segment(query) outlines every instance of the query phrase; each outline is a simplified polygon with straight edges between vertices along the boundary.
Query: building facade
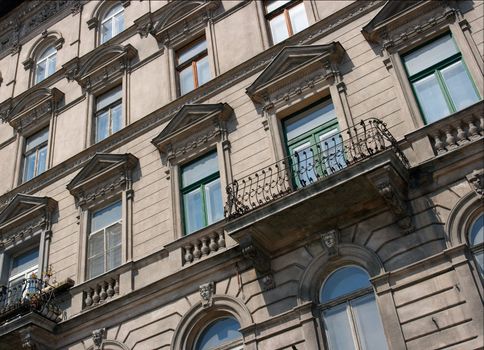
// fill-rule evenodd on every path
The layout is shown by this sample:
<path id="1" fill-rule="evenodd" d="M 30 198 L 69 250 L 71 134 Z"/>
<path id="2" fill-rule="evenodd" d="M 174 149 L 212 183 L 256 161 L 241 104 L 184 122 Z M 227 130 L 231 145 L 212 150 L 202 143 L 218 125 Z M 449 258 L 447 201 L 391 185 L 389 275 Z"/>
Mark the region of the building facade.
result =
<path id="1" fill-rule="evenodd" d="M 3 8 L 0 24 L 0 216 L 0 349 L 301 349 L 478 349 L 483 347 L 484 213 L 482 206 L 483 187 L 484 5 L 482 1 L 239 1 L 211 0 L 189 1 L 136 0 L 110 1 L 25 1 Z"/>

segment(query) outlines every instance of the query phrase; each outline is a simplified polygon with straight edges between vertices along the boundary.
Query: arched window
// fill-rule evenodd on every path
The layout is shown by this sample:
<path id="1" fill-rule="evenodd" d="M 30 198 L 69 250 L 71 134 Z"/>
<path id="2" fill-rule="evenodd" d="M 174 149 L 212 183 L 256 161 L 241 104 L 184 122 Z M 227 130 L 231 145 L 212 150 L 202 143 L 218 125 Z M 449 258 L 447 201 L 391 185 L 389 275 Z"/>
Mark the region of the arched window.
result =
<path id="1" fill-rule="evenodd" d="M 360 267 L 354 266 L 345 266 L 333 272 L 324 282 L 320 292 L 320 299 L 324 326 L 328 345 L 331 350 L 387 350 L 388 348 L 374 294 L 368 273 Z"/>
<path id="2" fill-rule="evenodd" d="M 484 280 L 484 213 L 481 213 L 475 220 L 470 227 L 468 234 L 468 239 L 470 248 L 473 253 L 480 275 Z"/>
<path id="3" fill-rule="evenodd" d="M 232 317 L 224 317 L 216 320 L 209 324 L 200 334 L 196 342 L 195 350 L 213 350 L 217 349 L 232 350 L 236 350 L 243 349 L 242 340 L 242 336 L 239 331 L 240 325 L 236 319 Z"/>
<path id="4" fill-rule="evenodd" d="M 100 42 L 101 44 L 107 41 L 118 34 L 124 30 L 124 10 L 123 6 L 119 3 L 111 8 L 109 11 L 107 11 L 101 22 L 100 29 Z"/>
<path id="5" fill-rule="evenodd" d="M 36 61 L 35 72 L 35 83 L 38 83 L 45 79 L 51 75 L 56 71 L 56 58 L 57 50 L 53 46 L 49 46 L 41 53 Z"/>

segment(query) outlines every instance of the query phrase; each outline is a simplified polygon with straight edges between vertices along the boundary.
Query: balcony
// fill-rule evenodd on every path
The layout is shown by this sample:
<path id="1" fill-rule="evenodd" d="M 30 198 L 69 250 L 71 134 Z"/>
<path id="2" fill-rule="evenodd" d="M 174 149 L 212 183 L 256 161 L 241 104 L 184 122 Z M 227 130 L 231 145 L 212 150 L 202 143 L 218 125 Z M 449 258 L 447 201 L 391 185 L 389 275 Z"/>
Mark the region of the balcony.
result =
<path id="1" fill-rule="evenodd" d="M 239 242 L 249 236 L 270 253 L 303 240 L 316 232 L 323 232 L 356 220 L 378 209 L 391 209 L 406 232 L 411 229 L 406 203 L 407 177 L 408 161 L 384 123 L 376 118 L 363 121 L 352 128 L 338 133 L 320 142 L 316 152 L 307 151 L 292 155 L 242 178 L 235 180 L 227 186 L 227 201 L 225 209 L 225 216 L 227 220 L 226 230 L 229 235 Z"/>

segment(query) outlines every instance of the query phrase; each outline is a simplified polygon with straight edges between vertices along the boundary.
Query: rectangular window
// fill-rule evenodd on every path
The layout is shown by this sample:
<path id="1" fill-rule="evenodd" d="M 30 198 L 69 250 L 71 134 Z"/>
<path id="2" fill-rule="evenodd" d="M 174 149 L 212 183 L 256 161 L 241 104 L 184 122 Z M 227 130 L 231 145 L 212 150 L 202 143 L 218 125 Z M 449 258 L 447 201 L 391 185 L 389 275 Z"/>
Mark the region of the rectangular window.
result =
<path id="1" fill-rule="evenodd" d="M 47 162 L 47 154 L 48 136 L 49 128 L 46 128 L 27 138 L 26 137 L 25 149 L 23 157 L 23 171 L 22 182 L 25 182 L 44 172 L 46 170 Z"/>
<path id="2" fill-rule="evenodd" d="M 108 137 L 121 129 L 123 125 L 122 106 L 122 86 L 119 86 L 101 95 L 96 98 L 95 115 L 95 141 L 96 143 Z"/>
<path id="3" fill-rule="evenodd" d="M 211 224 L 223 219 L 223 208 L 221 187 L 217 156 L 217 152 L 213 152 L 182 167 L 181 172 L 181 192 L 182 196 L 185 230 L 185 234 L 189 234 L 201 229 Z"/>
<path id="4" fill-rule="evenodd" d="M 269 24 L 273 43 L 274 45 L 303 30 L 309 26 L 304 5 L 302 1 L 276 0 L 274 1 L 266 1 L 265 6 L 266 18 Z"/>
<path id="5" fill-rule="evenodd" d="M 463 60 L 461 54 L 455 44 L 450 34 L 448 34 L 440 38 L 403 56 L 403 60 L 407 73 L 410 82 L 426 123 L 432 123 L 450 114 L 460 110 L 478 101 L 480 98 Z"/>
<path id="6" fill-rule="evenodd" d="M 178 73 L 180 91 L 180 95 L 183 95 L 204 84 L 211 79 L 210 67 L 209 66 L 207 50 L 207 43 L 204 37 L 195 42 L 177 51 L 177 65 L 176 69 Z"/>
<path id="7" fill-rule="evenodd" d="M 329 99 L 311 106 L 301 112 L 287 118 L 283 121 L 287 146 L 294 177 L 293 181 L 297 187 L 302 187 L 314 182 L 320 178 L 331 174 L 345 167 L 346 165 L 342 140 L 339 136 L 338 131 L 338 125 L 332 100 Z"/>
<path id="8" fill-rule="evenodd" d="M 120 265 L 122 261 L 121 249 L 122 245 L 122 226 L 121 222 L 122 216 L 122 205 L 120 200 L 106 207 L 92 213 L 90 219 L 90 233 L 88 238 L 87 271 L 87 279 L 93 278 Z"/>
<path id="9" fill-rule="evenodd" d="M 28 280 L 37 277 L 38 269 L 39 248 L 38 246 L 25 252 L 17 255 L 12 258 L 10 268 L 8 280 L 8 286 L 10 293 L 7 300 L 3 300 L 3 303 L 17 303 L 30 292 L 33 293 L 36 291 L 36 280 Z"/>

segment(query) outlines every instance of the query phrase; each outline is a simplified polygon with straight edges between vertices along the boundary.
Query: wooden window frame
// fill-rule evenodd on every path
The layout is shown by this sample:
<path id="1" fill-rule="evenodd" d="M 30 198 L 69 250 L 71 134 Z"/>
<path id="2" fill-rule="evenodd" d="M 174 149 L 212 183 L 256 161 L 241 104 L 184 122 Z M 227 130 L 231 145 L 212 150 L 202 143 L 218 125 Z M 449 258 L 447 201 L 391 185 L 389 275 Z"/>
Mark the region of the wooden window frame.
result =
<path id="1" fill-rule="evenodd" d="M 48 164 L 49 150 L 48 146 L 49 142 L 49 127 L 45 127 L 33 133 L 29 136 L 25 138 L 25 142 L 24 149 L 22 157 L 22 168 L 21 183 L 24 183 L 36 177 L 44 172 L 48 169 Z M 26 151 L 28 139 L 34 136 L 39 133 L 43 132 L 47 130 L 47 139 L 32 149 L 28 151 Z M 25 169 L 27 157 L 35 153 L 36 154 L 35 158 L 34 169 L 34 173 L 32 177 L 28 179 L 26 177 L 26 169 Z M 46 149 L 45 170 L 39 174 L 37 170 L 38 166 L 39 154 L 39 150 L 44 148 Z"/>
<path id="2" fill-rule="evenodd" d="M 267 6 L 270 0 L 265 0 L 263 5 L 264 7 L 264 11 L 266 20 L 269 25 L 269 31 L 271 34 L 271 40 L 274 41 L 272 32 L 270 28 L 270 21 L 275 18 L 281 15 L 284 16 L 287 32 L 288 30 L 288 37 L 294 36 L 293 26 L 289 14 L 289 10 L 294 7 L 300 5 L 298 4 L 303 4 L 303 0 L 291 1 L 284 5 L 270 12 L 267 12 Z M 306 15 L 307 17 L 307 12 Z"/>
<path id="3" fill-rule="evenodd" d="M 175 67 L 177 74 L 179 91 L 180 95 L 182 94 L 181 89 L 180 73 L 185 69 L 191 66 L 193 76 L 194 90 L 200 86 L 199 83 L 197 63 L 202 59 L 208 56 L 208 46 L 202 51 L 191 57 L 184 62 L 180 64 L 178 64 L 179 59 L 181 55 L 180 53 L 188 50 L 204 40 L 208 45 L 205 35 L 192 41 L 188 44 L 176 50 L 176 59 L 177 65 Z"/>
<path id="4" fill-rule="evenodd" d="M 95 110 L 94 115 L 94 143 L 100 142 L 112 135 L 119 130 L 113 132 L 113 119 L 112 112 L 115 107 L 121 106 L 121 124 L 124 124 L 123 112 L 123 90 L 121 85 L 121 97 L 108 105 L 99 110 L 96 109 L 97 99 L 103 95 L 115 89 L 120 86 L 116 86 L 100 94 L 95 97 L 94 106 Z M 102 139 L 98 139 L 97 128 L 98 124 L 98 120 L 99 116 L 108 111 L 109 122 L 108 129 L 108 135 Z M 123 127 L 122 125 L 120 131 Z"/>

